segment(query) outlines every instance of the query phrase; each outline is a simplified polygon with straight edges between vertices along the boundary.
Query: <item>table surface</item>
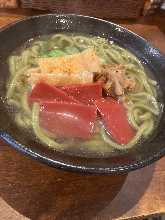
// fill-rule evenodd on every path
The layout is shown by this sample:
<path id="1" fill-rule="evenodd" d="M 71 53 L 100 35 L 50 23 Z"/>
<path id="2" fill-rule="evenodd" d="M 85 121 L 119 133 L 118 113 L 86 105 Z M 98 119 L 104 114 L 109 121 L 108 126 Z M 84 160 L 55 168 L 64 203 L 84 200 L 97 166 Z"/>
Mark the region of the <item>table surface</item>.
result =
<path id="1" fill-rule="evenodd" d="M 69 219 L 73 220 L 80 219 L 98 219 L 102 220 L 107 219 L 126 219 L 140 216 L 144 216 L 157 213 L 165 213 L 165 157 L 157 162 L 145 168 L 132 172 L 127 175 L 117 175 L 113 176 L 103 175 L 86 175 L 78 173 L 73 173 L 55 169 L 47 166 L 24 156 L 2 142 L 0 142 L 0 219 L 5 220 L 30 219 L 45 220 L 60 219 L 58 220 Z M 141 18 L 136 21 L 115 21 L 141 35 L 150 41 L 163 52 L 165 53 L 165 15 L 163 13 L 152 17 Z M 16 10 L 12 11 L 6 10 L 0 10 L 0 27 L 4 26 L 25 16 L 31 15 L 38 12 L 22 10 Z"/>

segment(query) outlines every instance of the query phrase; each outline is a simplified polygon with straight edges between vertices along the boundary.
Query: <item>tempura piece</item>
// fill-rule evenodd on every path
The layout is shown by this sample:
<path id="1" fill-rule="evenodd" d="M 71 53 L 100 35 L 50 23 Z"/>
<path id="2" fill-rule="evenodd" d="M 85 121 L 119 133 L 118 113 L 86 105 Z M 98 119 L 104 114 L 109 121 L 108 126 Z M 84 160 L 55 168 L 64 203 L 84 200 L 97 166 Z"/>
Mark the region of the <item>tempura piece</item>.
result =
<path id="1" fill-rule="evenodd" d="M 29 77 L 29 81 L 31 85 L 35 85 L 38 81 L 42 81 L 51 85 L 62 86 L 75 84 L 79 84 L 92 83 L 93 81 L 93 74 L 90 72 L 86 72 L 71 74 L 70 75 L 67 73 L 43 73 L 39 72 L 35 71 L 37 72 L 32 72 Z"/>
<path id="2" fill-rule="evenodd" d="M 77 54 L 60 57 L 52 58 L 39 58 L 38 61 L 39 68 L 35 68 L 31 69 L 28 73 L 29 77 L 29 81 L 31 85 L 33 85 L 38 81 L 43 81 L 49 84 L 52 84 L 60 86 L 63 85 L 77 84 L 92 83 L 93 81 L 93 72 L 99 72 L 101 69 L 101 65 L 99 57 L 95 53 L 94 49 L 89 49 Z"/>
<path id="3" fill-rule="evenodd" d="M 101 63 L 99 58 L 96 54 L 94 49 L 86 49 L 86 50 L 80 53 L 60 57 L 44 58 L 40 58 L 38 61 L 38 63 L 42 73 L 54 73 L 52 74 L 58 73 L 62 73 L 73 74 L 85 72 L 100 72 L 101 67 Z"/>

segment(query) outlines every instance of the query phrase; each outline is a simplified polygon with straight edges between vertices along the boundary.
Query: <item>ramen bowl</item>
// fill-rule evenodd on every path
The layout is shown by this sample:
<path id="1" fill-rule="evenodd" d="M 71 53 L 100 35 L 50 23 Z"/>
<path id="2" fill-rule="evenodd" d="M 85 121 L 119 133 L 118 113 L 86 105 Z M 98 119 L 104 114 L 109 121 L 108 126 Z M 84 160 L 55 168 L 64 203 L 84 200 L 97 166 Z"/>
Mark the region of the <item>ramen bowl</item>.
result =
<path id="1" fill-rule="evenodd" d="M 155 48 L 143 38 L 128 30 L 116 24 L 96 18 L 86 16 L 70 14 L 66 15 L 49 14 L 47 15 L 42 15 L 29 17 L 1 29 L 0 34 L 0 71 L 0 97 L 0 137 L 12 147 L 26 155 L 31 156 L 32 158 L 45 163 L 51 166 L 71 171 L 78 171 L 88 173 L 103 173 L 107 174 L 112 173 L 120 173 L 127 172 L 147 166 L 165 155 L 165 144 L 164 140 L 165 134 L 165 115 L 162 107 L 162 111 L 160 121 L 152 136 L 149 138 L 139 146 L 117 154 L 109 155 L 106 157 L 87 157 L 84 155 L 75 155 L 62 152 L 54 151 L 36 141 L 29 133 L 17 126 L 14 121 L 11 112 L 6 110 L 6 84 L 10 75 L 7 60 L 10 54 L 30 39 L 40 36 L 45 35 L 53 34 L 61 32 L 66 33 L 81 33 L 86 35 L 90 35 L 102 37 L 128 50 L 138 58 L 146 69 L 147 68 L 159 85 L 159 98 L 164 105 L 165 101 L 165 57 L 159 50 Z"/>

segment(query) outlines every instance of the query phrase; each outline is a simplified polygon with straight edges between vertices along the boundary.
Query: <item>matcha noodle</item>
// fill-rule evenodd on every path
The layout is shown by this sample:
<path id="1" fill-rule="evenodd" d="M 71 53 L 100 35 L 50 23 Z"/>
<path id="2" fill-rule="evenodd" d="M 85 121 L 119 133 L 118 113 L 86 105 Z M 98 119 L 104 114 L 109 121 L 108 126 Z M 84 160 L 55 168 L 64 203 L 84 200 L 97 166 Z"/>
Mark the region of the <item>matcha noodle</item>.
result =
<path id="1" fill-rule="evenodd" d="M 125 66 L 126 74 L 130 79 L 134 79 L 136 83 L 136 87 L 134 92 L 128 92 L 120 98 L 123 102 L 128 111 L 128 119 L 132 126 L 137 131 L 135 136 L 127 145 L 120 145 L 114 142 L 103 127 L 100 128 L 100 134 L 95 135 L 91 140 L 83 141 L 81 145 L 93 147 L 93 149 L 102 151 L 101 145 L 107 145 L 110 152 L 113 149 L 122 150 L 129 149 L 138 143 L 140 139 L 148 137 L 153 131 L 156 118 L 160 115 L 160 106 L 157 100 L 157 94 L 156 89 L 157 83 L 146 75 L 146 73 L 143 67 L 137 58 L 128 51 L 118 46 L 114 43 L 110 44 L 106 39 L 97 37 L 89 37 L 77 35 L 54 34 L 56 35 L 46 37 L 46 40 L 41 38 L 33 41 L 30 47 L 25 48 L 19 53 L 10 56 L 9 59 L 10 79 L 7 85 L 7 95 L 8 104 L 14 105 L 18 110 L 15 116 L 16 123 L 22 127 L 27 128 L 32 128 L 35 134 L 40 141 L 46 145 L 56 150 L 64 148 L 63 144 L 57 142 L 55 137 L 53 137 L 42 129 L 39 125 L 39 105 L 35 102 L 32 107 L 29 107 L 27 95 L 31 88 L 29 88 L 27 80 L 28 78 L 28 70 L 33 67 L 37 67 L 37 58 L 44 57 L 44 54 L 52 48 L 61 50 L 65 56 L 80 52 L 90 47 L 94 48 L 102 63 L 107 64 L 121 64 Z M 100 149 L 97 148 L 97 140 L 99 140 Z"/>

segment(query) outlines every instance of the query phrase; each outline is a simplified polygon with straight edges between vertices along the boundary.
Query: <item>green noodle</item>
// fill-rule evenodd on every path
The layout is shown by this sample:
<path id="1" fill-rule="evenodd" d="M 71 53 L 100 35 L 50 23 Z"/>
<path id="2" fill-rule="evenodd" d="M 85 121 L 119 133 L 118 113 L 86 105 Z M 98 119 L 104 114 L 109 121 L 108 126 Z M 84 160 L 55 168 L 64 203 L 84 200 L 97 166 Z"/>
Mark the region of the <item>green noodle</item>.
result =
<path id="1" fill-rule="evenodd" d="M 31 116 L 31 110 L 28 103 L 28 95 L 26 91 L 22 96 L 21 99 L 21 104 L 24 111 L 27 115 Z"/>
<path id="2" fill-rule="evenodd" d="M 36 136 L 41 142 L 54 149 L 62 149 L 65 145 L 57 143 L 52 135 L 42 129 L 39 124 L 39 105 L 35 103 L 32 108 L 29 106 L 28 101 L 27 70 L 32 67 L 37 65 L 36 60 L 39 57 L 47 57 L 51 50 L 51 56 L 57 55 L 57 52 L 60 51 L 65 54 L 72 54 L 80 52 L 90 47 L 94 48 L 102 63 L 111 64 L 121 64 L 125 66 L 126 74 L 130 79 L 134 79 L 136 83 L 136 87 L 134 92 L 128 92 L 123 96 L 128 100 L 124 102 L 128 110 L 128 118 L 130 123 L 137 132 L 135 137 L 126 145 L 120 145 L 116 143 L 107 135 L 105 130 L 101 128 L 99 139 L 94 136 L 91 140 L 82 142 L 81 145 L 88 146 L 95 151 L 103 149 L 98 145 L 105 143 L 104 149 L 109 150 L 110 153 L 114 147 L 114 149 L 122 150 L 129 149 L 135 145 L 142 137 L 146 138 L 151 134 L 154 128 L 154 123 L 155 119 L 160 113 L 160 106 L 156 98 L 156 87 L 157 83 L 146 75 L 144 68 L 137 58 L 128 51 L 114 44 L 110 44 L 106 39 L 95 37 L 88 37 L 76 35 L 55 34 L 47 40 L 37 40 L 32 43 L 31 47 L 26 48 L 18 55 L 13 55 L 9 57 L 9 68 L 11 75 L 7 87 L 7 93 L 6 95 L 8 103 L 17 107 L 18 111 L 15 116 L 15 120 L 21 127 L 28 128 L 32 128 Z M 108 149 L 106 145 L 110 146 Z"/>
<path id="3" fill-rule="evenodd" d="M 139 125 L 137 124 L 137 120 L 134 115 L 132 111 L 128 111 L 128 117 L 129 121 L 133 128 L 134 127 L 137 131 L 139 129 Z"/>
<path id="4" fill-rule="evenodd" d="M 9 59 L 9 67 L 10 73 L 11 75 L 15 74 L 16 68 L 16 63 L 15 58 L 17 57 L 14 56 L 10 56 Z"/>
<path id="5" fill-rule="evenodd" d="M 144 121 L 152 118 L 152 113 L 151 112 L 148 112 L 144 113 L 144 114 L 139 116 L 139 120 L 142 121 Z"/>
<path id="6" fill-rule="evenodd" d="M 20 108 L 20 104 L 17 100 L 11 99 L 9 99 L 8 102 L 8 104 L 14 106 L 18 108 Z"/>
<path id="7" fill-rule="evenodd" d="M 138 108 L 144 110 L 145 110 L 152 113 L 153 115 L 157 115 L 158 116 L 160 112 L 159 111 L 159 110 L 154 109 L 147 105 L 142 103 L 143 102 L 138 101 L 140 102 L 137 102 L 137 103 L 133 105 L 132 110 L 136 108 Z"/>
<path id="8" fill-rule="evenodd" d="M 22 127 L 25 127 L 26 129 L 26 124 L 22 118 L 22 114 L 18 113 L 17 113 L 15 117 L 15 120 L 18 125 Z"/>
<path id="9" fill-rule="evenodd" d="M 147 119 L 146 122 L 147 124 L 148 122 L 147 128 L 144 132 L 143 135 L 146 139 L 150 134 L 154 128 L 154 121 L 150 118 L 151 119 Z"/>
<path id="10" fill-rule="evenodd" d="M 9 84 L 9 86 L 7 92 L 7 96 L 6 94 L 7 98 L 11 98 L 14 94 L 14 91 L 15 89 L 18 85 L 19 79 L 22 74 L 25 74 L 28 68 L 27 66 L 25 67 L 17 72 L 16 72 L 12 78 L 12 79 Z"/>

